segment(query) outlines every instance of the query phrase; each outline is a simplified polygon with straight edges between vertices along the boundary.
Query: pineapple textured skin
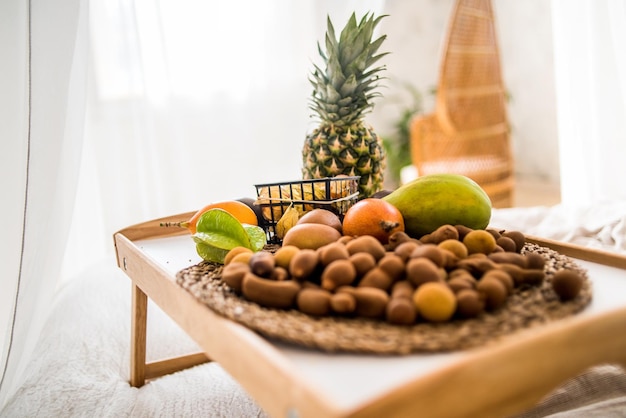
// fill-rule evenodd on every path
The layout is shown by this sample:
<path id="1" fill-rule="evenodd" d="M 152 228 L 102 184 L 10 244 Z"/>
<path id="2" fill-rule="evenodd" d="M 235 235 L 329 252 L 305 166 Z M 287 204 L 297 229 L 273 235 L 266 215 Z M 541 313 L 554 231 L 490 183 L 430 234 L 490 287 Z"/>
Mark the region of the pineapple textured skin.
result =
<path id="1" fill-rule="evenodd" d="M 347 127 L 337 127 L 333 125 L 323 125 L 313 130 L 306 138 L 302 153 L 304 163 L 302 172 L 304 179 L 311 179 L 333 177 L 341 174 L 351 176 L 359 175 L 359 199 L 369 197 L 383 188 L 384 173 L 386 166 L 385 152 L 380 137 L 370 128 L 360 123 Z"/>
<path id="2" fill-rule="evenodd" d="M 313 87 L 313 92 L 310 102 L 310 108 L 319 120 L 319 126 L 307 135 L 302 151 L 303 164 L 302 171 L 304 179 L 311 179 L 331 177 L 341 174 L 353 176 L 361 176 L 359 184 L 359 199 L 369 197 L 383 188 L 386 159 L 381 139 L 375 133 L 364 121 L 364 117 L 373 107 L 372 100 L 380 95 L 376 91 L 381 78 L 379 74 L 386 67 L 373 65 L 387 53 L 378 53 L 378 49 L 386 38 L 385 34 L 372 41 L 375 28 L 384 16 L 375 17 L 371 14 L 366 14 L 359 22 L 353 13 L 337 40 L 331 20 L 327 20 L 328 27 L 325 38 L 325 52 L 318 43 L 319 53 L 325 64 L 324 68 L 315 65 L 309 81 Z"/>

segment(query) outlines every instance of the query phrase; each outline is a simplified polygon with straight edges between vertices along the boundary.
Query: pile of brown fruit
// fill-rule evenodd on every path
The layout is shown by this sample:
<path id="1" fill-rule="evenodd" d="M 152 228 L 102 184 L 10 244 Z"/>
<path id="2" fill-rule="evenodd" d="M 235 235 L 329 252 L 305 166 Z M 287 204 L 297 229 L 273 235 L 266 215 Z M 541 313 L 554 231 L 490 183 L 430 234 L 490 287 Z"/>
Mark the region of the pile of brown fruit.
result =
<path id="1" fill-rule="evenodd" d="M 231 250 L 226 258 L 221 279 L 239 295 L 264 307 L 283 309 L 295 308 L 309 315 L 322 316 L 331 315 L 380 319 L 393 324 L 411 325 L 419 321 L 442 322 L 458 318 L 471 318 L 501 308 L 516 289 L 527 286 L 538 286 L 544 282 L 546 261 L 542 255 L 533 253 L 521 254 L 525 243 L 525 235 L 519 231 L 474 230 L 463 226 L 443 225 L 434 232 L 417 239 L 402 232 L 394 232 L 386 245 L 368 234 L 356 237 L 344 236 L 335 241 L 315 249 L 284 245 L 274 252 L 266 251 L 256 252 L 240 247 Z M 578 273 L 570 270 L 561 270 L 551 278 L 552 287 L 562 301 L 577 297 L 584 280 Z"/>

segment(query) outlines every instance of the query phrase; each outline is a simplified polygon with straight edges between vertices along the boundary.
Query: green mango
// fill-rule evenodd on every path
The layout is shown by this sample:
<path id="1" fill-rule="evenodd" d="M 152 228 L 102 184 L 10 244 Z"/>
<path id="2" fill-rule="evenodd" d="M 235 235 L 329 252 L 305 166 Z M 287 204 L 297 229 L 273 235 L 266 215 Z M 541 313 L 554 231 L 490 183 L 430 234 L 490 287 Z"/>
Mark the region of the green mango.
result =
<path id="1" fill-rule="evenodd" d="M 491 200 L 484 190 L 474 181 L 466 176 L 455 174 L 432 174 L 422 176 L 401 186 L 382 199 L 394 205 L 403 214 L 405 225 L 405 230 L 410 236 L 418 238 L 434 231 L 442 225 L 463 225 L 473 229 L 485 229 L 490 222 L 492 210 Z"/>

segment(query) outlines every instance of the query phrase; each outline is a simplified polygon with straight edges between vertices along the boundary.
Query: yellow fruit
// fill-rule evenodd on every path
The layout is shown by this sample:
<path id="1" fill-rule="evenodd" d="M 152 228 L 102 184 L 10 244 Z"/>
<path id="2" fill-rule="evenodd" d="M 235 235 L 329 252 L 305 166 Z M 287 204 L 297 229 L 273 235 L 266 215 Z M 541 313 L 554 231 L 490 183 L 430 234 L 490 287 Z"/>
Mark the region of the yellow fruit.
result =
<path id="1" fill-rule="evenodd" d="M 419 237 L 433 232 L 442 225 L 462 225 L 474 229 L 483 229 L 487 227 L 491 218 L 492 205 L 489 197 L 486 193 L 476 182 L 465 176 L 453 174 L 434 174 L 423 176 L 401 186 L 390 194 L 382 198 L 398 208 L 403 216 L 406 232 L 413 237 Z"/>
<path id="2" fill-rule="evenodd" d="M 496 247 L 496 241 L 494 237 L 488 232 L 484 230 L 477 230 L 472 231 L 465 236 L 463 240 L 463 243 L 467 248 L 469 254 L 481 253 L 487 255 L 491 254 Z"/>
<path id="3" fill-rule="evenodd" d="M 456 297 L 452 290 L 445 284 L 441 282 L 428 282 L 419 286 L 413 295 L 413 301 L 420 316 L 431 322 L 443 322 L 449 320 L 455 312 L 457 304 Z"/>
<path id="4" fill-rule="evenodd" d="M 277 223 L 275 227 L 275 232 L 277 237 L 281 239 L 285 236 L 286 232 L 294 226 L 298 221 L 299 217 L 299 213 L 297 209 L 292 206 L 289 206 Z"/>

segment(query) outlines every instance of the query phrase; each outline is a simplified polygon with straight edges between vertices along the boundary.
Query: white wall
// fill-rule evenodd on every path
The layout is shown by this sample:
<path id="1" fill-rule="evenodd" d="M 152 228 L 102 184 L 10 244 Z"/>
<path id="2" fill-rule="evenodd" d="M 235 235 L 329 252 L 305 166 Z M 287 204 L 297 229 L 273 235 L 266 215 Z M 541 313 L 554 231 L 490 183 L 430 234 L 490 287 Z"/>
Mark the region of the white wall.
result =
<path id="1" fill-rule="evenodd" d="M 512 1 L 508 0 L 494 0 L 493 5 L 497 28 L 504 81 L 511 98 L 508 109 L 510 122 L 512 126 L 512 144 L 518 176 L 546 181 L 559 187 L 559 164 L 552 52 L 552 35 L 550 3 L 543 0 Z M 396 103 L 399 98 L 407 102 L 408 96 L 397 88 L 398 81 L 413 83 L 425 96 L 424 109 L 427 113 L 433 110 L 433 97 L 428 93 L 437 83 L 443 43 L 454 4 L 453 0 L 386 0 L 386 12 L 389 16 L 380 23 L 380 31 L 388 36 L 383 49 L 392 53 L 384 59 L 387 66 L 388 88 L 382 90 L 384 98 L 378 101 L 368 121 L 383 135 L 393 132 L 393 120 L 400 108 Z"/>

